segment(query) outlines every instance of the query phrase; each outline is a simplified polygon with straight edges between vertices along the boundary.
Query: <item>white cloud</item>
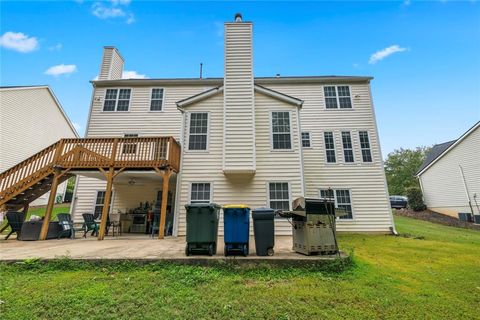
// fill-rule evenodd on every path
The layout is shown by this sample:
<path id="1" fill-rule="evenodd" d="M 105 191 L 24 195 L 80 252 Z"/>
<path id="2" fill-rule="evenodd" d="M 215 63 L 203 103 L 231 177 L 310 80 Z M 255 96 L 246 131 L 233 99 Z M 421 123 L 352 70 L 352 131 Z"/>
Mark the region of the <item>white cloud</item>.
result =
<path id="1" fill-rule="evenodd" d="M 143 79 L 147 78 L 145 74 L 140 74 L 135 71 L 128 71 L 124 70 L 122 74 L 122 79 Z"/>
<path id="2" fill-rule="evenodd" d="M 62 64 L 54 66 L 53 66 L 46 70 L 45 73 L 45 74 L 54 76 L 56 77 L 62 75 L 67 75 L 77 71 L 77 69 L 76 65 L 71 64 L 69 65 Z"/>
<path id="3" fill-rule="evenodd" d="M 16 51 L 20 52 L 25 53 L 31 52 L 35 50 L 39 47 L 37 38 L 28 36 L 20 32 L 16 33 L 17 32 L 11 32 L 9 31 L 0 36 L 0 46 Z"/>
<path id="4" fill-rule="evenodd" d="M 56 43 L 58 44 L 48 47 L 48 50 L 53 51 L 58 51 L 62 49 L 63 47 L 64 46 L 60 43 Z"/>
<path id="5" fill-rule="evenodd" d="M 403 48 L 398 45 L 393 45 L 378 51 L 371 55 L 369 60 L 369 64 L 374 64 L 395 53 L 400 52 L 407 51 L 407 49 Z"/>
<path id="6" fill-rule="evenodd" d="M 108 2 L 96 2 L 92 4 L 92 14 L 100 19 L 104 19 L 125 18 L 125 22 L 128 24 L 131 24 L 135 22 L 135 18 L 133 13 L 125 10 L 131 2 L 130 0 L 111 0 Z"/>

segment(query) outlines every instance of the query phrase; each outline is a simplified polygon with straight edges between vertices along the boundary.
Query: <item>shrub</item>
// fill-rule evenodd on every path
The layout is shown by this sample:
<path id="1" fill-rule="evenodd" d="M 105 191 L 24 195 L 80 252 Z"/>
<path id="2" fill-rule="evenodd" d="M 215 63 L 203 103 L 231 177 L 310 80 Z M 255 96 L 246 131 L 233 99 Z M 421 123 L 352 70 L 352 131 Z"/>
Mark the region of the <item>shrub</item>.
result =
<path id="1" fill-rule="evenodd" d="M 411 187 L 406 189 L 406 195 L 408 199 L 408 204 L 411 209 L 415 211 L 421 211 L 426 209 L 426 207 L 423 201 L 423 197 L 422 193 L 420 189 L 416 187 Z"/>

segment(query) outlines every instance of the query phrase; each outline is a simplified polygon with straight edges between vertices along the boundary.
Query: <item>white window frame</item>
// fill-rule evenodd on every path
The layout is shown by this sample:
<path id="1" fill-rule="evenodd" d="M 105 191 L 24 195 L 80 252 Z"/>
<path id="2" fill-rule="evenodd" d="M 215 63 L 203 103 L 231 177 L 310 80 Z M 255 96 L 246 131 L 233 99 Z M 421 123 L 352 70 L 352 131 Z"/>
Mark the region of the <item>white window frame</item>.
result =
<path id="1" fill-rule="evenodd" d="M 213 182 L 209 181 L 193 181 L 189 183 L 188 203 L 191 204 L 192 204 L 192 188 L 193 184 L 209 184 L 210 186 L 210 194 L 209 203 L 212 203 L 213 195 L 213 186 L 214 186 Z M 203 202 L 193 202 L 196 203 L 205 203 Z M 197 199 L 196 201 L 198 201 Z"/>
<path id="2" fill-rule="evenodd" d="M 324 109 L 329 110 L 352 110 L 354 109 L 354 105 L 353 103 L 351 86 L 350 85 L 340 84 L 333 84 L 329 85 L 326 85 L 322 86 L 322 93 L 324 98 L 323 103 L 324 101 Z M 349 89 L 350 97 L 349 95 L 350 100 L 351 108 L 340 108 L 340 97 L 338 91 L 338 87 L 341 86 L 345 86 L 349 88 L 348 91 Z M 336 98 L 337 106 L 336 108 L 327 108 L 326 100 L 327 96 L 325 94 L 325 87 L 335 87 Z M 342 98 L 346 98 L 346 96 L 342 96 Z M 333 97 L 328 97 L 331 98 Z"/>
<path id="3" fill-rule="evenodd" d="M 335 131 L 332 130 L 330 131 L 327 130 L 322 132 L 323 143 L 325 158 L 325 163 L 329 165 L 333 165 L 338 163 L 338 159 L 336 145 L 335 135 Z M 328 132 L 332 133 L 333 143 L 334 148 L 333 148 L 335 156 L 335 162 L 328 162 L 328 158 L 326 145 L 325 138 L 325 133 L 326 133 Z M 330 150 L 332 149 L 327 149 Z"/>
<path id="4" fill-rule="evenodd" d="M 362 163 L 367 164 L 369 164 L 374 163 L 374 159 L 372 149 L 372 145 L 369 131 L 367 130 L 358 130 L 358 135 L 360 151 L 360 155 L 361 157 Z M 362 132 L 366 132 L 368 140 L 369 146 L 368 151 L 369 149 L 371 161 L 364 161 L 363 152 L 363 150 L 367 150 L 367 148 L 364 148 L 363 149 L 360 135 Z"/>
<path id="5" fill-rule="evenodd" d="M 100 192 L 105 192 L 106 194 L 106 190 L 104 189 L 98 189 L 94 191 L 94 195 L 93 208 L 91 213 L 95 215 L 95 210 L 97 206 L 97 200 L 99 191 Z M 110 206 L 108 214 L 111 214 L 113 209 L 114 190 L 112 190 L 110 200 Z M 104 205 L 102 202 L 102 210 L 103 212 L 103 207 Z M 101 212 L 100 214 L 100 219 L 101 217 Z M 100 205 L 99 203 L 98 205 Z"/>
<path id="6" fill-rule="evenodd" d="M 115 88 L 106 88 L 102 105 L 102 112 L 112 113 L 113 112 L 119 112 L 121 113 L 130 112 L 131 105 L 133 93 L 133 89 L 128 87 L 117 87 Z M 127 110 L 118 110 L 118 104 L 119 100 L 120 90 L 130 90 L 130 94 L 128 108 Z M 109 90 L 117 90 L 117 92 L 115 100 L 115 105 L 114 110 L 104 110 L 105 106 L 106 98 L 108 89 Z M 107 99 L 110 100 L 114 100 L 112 99 Z M 126 99 L 121 99 L 124 100 Z"/>
<path id="7" fill-rule="evenodd" d="M 290 211 L 292 210 L 291 206 L 292 206 L 291 200 L 292 198 L 292 194 L 291 183 L 288 181 L 269 181 L 267 182 L 266 183 L 267 198 L 267 202 L 266 206 L 269 207 L 270 207 L 270 201 L 271 203 L 270 194 L 270 183 L 287 183 L 288 185 L 288 198 L 289 196 L 288 203 L 289 207 L 288 210 Z M 272 200 L 275 201 L 277 200 Z"/>
<path id="8" fill-rule="evenodd" d="M 187 135 L 187 142 L 185 150 L 188 153 L 208 153 L 209 151 L 210 131 L 210 124 L 211 126 L 210 119 L 210 112 L 206 111 L 196 111 L 194 112 L 188 112 L 187 122 L 188 122 L 186 135 Z M 199 113 L 203 113 L 207 114 L 207 123 L 206 144 L 206 149 L 202 150 L 189 150 L 190 135 L 191 115 L 193 114 L 197 114 Z"/>
<path id="9" fill-rule="evenodd" d="M 355 164 L 356 157 L 355 156 L 355 152 L 353 138 L 352 132 L 348 130 L 341 130 L 340 133 L 342 145 L 343 161 L 346 164 Z M 343 133 L 348 133 L 350 137 L 350 140 L 351 148 L 345 148 L 343 140 Z M 353 158 L 353 161 L 349 162 L 346 161 L 345 152 L 347 150 L 351 150 Z"/>
<path id="10" fill-rule="evenodd" d="M 351 211 L 352 209 L 352 218 L 343 218 L 337 217 L 336 220 L 339 221 L 353 221 L 356 219 L 353 201 L 352 190 L 351 188 L 343 187 L 334 188 L 332 187 L 320 187 L 318 193 L 320 199 L 323 199 L 321 195 L 321 191 L 324 190 L 328 190 L 329 188 L 334 191 L 333 192 L 335 208 L 338 208 L 337 194 L 337 190 L 346 190 L 349 192 Z"/>
<path id="11" fill-rule="evenodd" d="M 160 112 L 164 112 L 165 98 L 165 88 L 161 87 L 152 87 L 150 91 L 149 109 L 149 112 L 159 113 Z M 161 110 L 152 110 L 151 107 L 152 100 L 159 100 L 157 99 L 152 99 L 153 90 L 155 89 L 161 89 L 163 90 L 162 101 Z"/>
<path id="12" fill-rule="evenodd" d="M 301 144 L 302 148 L 307 149 L 312 148 L 312 143 L 311 132 L 309 131 L 303 131 L 303 133 L 302 131 L 300 135 L 301 137 Z M 307 147 L 303 145 L 303 140 L 304 142 L 303 135 L 304 133 L 308 134 L 308 138 L 309 146 Z"/>
<path id="13" fill-rule="evenodd" d="M 276 152 L 290 152 L 294 150 L 293 132 L 292 125 L 292 115 L 291 111 L 279 110 L 273 110 L 269 112 L 270 132 L 270 145 L 271 151 Z M 277 113 L 279 112 L 284 113 L 288 113 L 289 115 L 289 127 L 290 143 L 291 147 L 288 149 L 276 149 L 275 150 L 273 140 L 274 142 L 273 135 L 274 135 L 273 130 L 273 113 Z M 281 134 L 285 134 L 287 133 L 283 133 Z"/>

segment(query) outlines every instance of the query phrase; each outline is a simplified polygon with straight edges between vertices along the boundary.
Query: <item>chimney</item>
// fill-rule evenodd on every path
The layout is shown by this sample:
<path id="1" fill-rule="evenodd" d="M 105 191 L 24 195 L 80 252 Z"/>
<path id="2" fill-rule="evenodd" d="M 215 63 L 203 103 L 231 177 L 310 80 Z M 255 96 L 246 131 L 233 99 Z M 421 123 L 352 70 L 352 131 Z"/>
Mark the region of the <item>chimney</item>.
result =
<path id="1" fill-rule="evenodd" d="M 253 174 L 255 171 L 255 129 L 254 106 L 254 87 L 252 45 L 252 23 L 243 21 L 241 14 L 237 13 L 234 18 L 234 22 L 229 22 L 225 23 L 224 82 L 224 141 L 223 152 L 224 160 L 223 169 L 225 174 L 242 174 L 246 173 Z"/>
<path id="2" fill-rule="evenodd" d="M 104 48 L 100 72 L 98 79 L 101 80 L 116 80 L 122 78 L 123 69 L 124 65 L 124 61 L 118 50 L 115 47 L 109 46 L 104 47 Z"/>

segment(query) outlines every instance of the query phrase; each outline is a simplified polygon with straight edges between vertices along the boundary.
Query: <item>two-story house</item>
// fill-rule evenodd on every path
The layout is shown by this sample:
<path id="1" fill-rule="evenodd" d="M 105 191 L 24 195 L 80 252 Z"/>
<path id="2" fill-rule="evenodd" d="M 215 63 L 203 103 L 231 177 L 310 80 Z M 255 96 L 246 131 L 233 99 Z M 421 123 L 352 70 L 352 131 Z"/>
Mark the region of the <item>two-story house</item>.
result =
<path id="1" fill-rule="evenodd" d="M 186 235 L 185 203 L 214 202 L 222 205 L 240 203 L 255 207 L 266 207 L 289 210 L 293 199 L 301 196 L 312 197 L 334 197 L 337 206 L 345 209 L 349 214 L 338 220 L 339 231 L 362 232 L 390 232 L 394 226 L 389 201 L 370 87 L 371 77 L 337 76 L 254 77 L 252 39 L 253 25 L 237 15 L 234 22 L 225 23 L 224 78 L 121 79 L 124 61 L 116 47 L 105 47 L 98 80 L 92 81 L 93 91 L 86 137 L 129 137 L 172 136 L 181 144 L 181 161 L 179 173 L 171 176 L 169 183 L 167 230 L 172 230 L 173 235 Z M 135 212 L 136 208 L 161 198 L 162 177 L 154 172 L 126 171 L 118 175 L 113 184 L 111 212 Z M 96 171 L 82 173 L 77 182 L 72 211 L 75 220 L 82 221 L 82 213 L 102 211 L 105 192 L 105 182 L 102 174 Z M 276 234 L 291 234 L 291 226 L 285 219 L 276 219 Z M 139 152 L 133 144 L 122 148 L 123 155 Z"/>

